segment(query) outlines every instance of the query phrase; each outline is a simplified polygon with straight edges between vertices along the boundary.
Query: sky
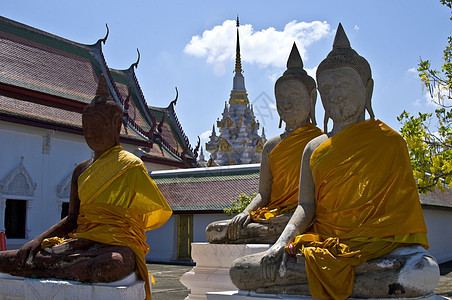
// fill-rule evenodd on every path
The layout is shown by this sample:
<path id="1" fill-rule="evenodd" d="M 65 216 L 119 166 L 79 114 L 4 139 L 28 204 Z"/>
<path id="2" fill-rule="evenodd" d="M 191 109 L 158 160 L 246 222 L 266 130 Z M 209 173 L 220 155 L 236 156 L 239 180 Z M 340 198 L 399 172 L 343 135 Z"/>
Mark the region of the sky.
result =
<path id="1" fill-rule="evenodd" d="M 180 94 L 175 110 L 185 132 L 194 148 L 200 135 L 203 146 L 223 110 L 232 88 L 235 54 L 236 32 L 235 21 L 238 14 L 240 21 L 240 47 L 246 88 L 257 119 L 264 128 L 267 139 L 281 133 L 274 95 L 274 82 L 284 72 L 293 41 L 298 45 L 306 71 L 315 78 L 315 69 L 331 50 L 337 25 L 341 22 L 353 48 L 370 63 L 374 82 L 374 90 L 372 100 L 375 116 L 396 130 L 402 125 L 396 119 L 404 110 L 411 113 L 434 111 L 435 107 L 423 89 L 416 69 L 421 59 L 429 59 L 434 67 L 440 68 L 444 46 L 452 31 L 449 9 L 436 0 L 384 0 L 374 1 L 352 0 L 343 1 L 329 0 L 308 1 L 304 0 L 283 1 L 249 0 L 210 1 L 92 0 L 62 1 L 0 0 L 0 15 L 81 44 L 93 44 L 106 34 L 106 23 L 111 31 L 103 50 L 108 66 L 115 69 L 126 69 L 137 60 L 137 48 L 141 57 L 136 73 L 147 102 L 151 106 L 165 107 L 174 99 L 176 86 Z M 316 110 L 317 125 L 322 129 L 324 111 L 318 95 Z"/>

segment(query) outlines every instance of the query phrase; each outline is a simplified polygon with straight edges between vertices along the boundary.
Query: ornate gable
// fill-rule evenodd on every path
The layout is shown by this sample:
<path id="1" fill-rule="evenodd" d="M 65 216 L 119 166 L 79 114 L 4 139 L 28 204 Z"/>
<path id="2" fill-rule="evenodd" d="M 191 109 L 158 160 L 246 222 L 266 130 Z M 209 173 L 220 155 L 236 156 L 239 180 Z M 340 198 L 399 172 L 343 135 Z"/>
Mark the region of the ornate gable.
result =
<path id="1" fill-rule="evenodd" d="M 36 187 L 36 183 L 34 183 L 29 173 L 26 169 L 23 164 L 24 157 L 21 157 L 21 160 L 19 166 L 9 174 L 0 182 L 0 189 L 2 194 L 5 195 L 23 196 L 34 197 L 34 191 Z"/>

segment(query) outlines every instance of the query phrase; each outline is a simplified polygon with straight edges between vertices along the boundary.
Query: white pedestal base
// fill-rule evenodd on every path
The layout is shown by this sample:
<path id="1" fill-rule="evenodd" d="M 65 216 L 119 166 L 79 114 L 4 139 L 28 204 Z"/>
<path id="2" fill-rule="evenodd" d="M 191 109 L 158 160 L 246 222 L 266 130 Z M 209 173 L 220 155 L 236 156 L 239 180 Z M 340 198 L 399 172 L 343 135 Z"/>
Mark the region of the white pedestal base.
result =
<path id="1" fill-rule="evenodd" d="M 138 280 L 137 276 L 133 273 L 118 281 L 110 283 L 101 283 L 89 284 L 72 281 L 53 279 L 34 279 L 12 276 L 8 274 L 0 273 L 0 299 L 5 300 L 64 300 L 68 299 L 75 300 L 102 300 L 106 299 L 111 300 L 141 300 L 145 298 L 144 283 L 142 280 Z"/>
<path id="2" fill-rule="evenodd" d="M 208 300 L 315 300 L 308 296 L 283 295 L 265 294 L 259 294 L 252 292 L 240 291 L 234 290 L 236 291 L 211 292 L 207 292 L 206 295 Z M 367 300 L 395 300 L 393 299 L 402 300 L 448 300 L 446 298 L 432 294 L 426 297 L 410 298 L 388 298 L 384 299 L 380 298 L 366 299 Z M 359 299 L 353 298 L 348 298 L 351 300 L 357 300 Z"/>
<path id="3" fill-rule="evenodd" d="M 232 282 L 229 276 L 229 270 L 232 263 L 237 258 L 248 255 L 265 251 L 270 248 L 271 244 L 220 244 L 198 243 L 192 243 L 192 259 L 196 262 L 196 266 L 190 271 L 181 276 L 180 281 L 186 287 L 191 290 L 191 294 L 186 299 L 198 299 L 207 300 L 206 292 L 217 292 L 237 289 Z"/>

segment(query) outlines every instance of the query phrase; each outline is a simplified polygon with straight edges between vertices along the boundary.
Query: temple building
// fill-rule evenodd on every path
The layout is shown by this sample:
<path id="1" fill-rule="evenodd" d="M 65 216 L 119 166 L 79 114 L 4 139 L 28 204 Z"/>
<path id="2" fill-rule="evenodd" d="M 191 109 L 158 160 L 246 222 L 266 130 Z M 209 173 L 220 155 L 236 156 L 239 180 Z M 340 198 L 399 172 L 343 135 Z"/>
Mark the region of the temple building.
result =
<path id="1" fill-rule="evenodd" d="M 225 105 L 221 120 L 217 119 L 217 126 L 219 130 L 219 135 L 216 134 L 215 125 L 213 126 L 212 133 L 206 145 L 206 151 L 210 152 L 210 158 L 206 166 L 223 165 L 232 165 L 241 164 L 260 163 L 263 146 L 266 141 L 263 127 L 261 136 L 258 132 L 260 124 L 256 120 L 252 106 L 249 102 L 242 70 L 239 39 L 239 21 L 237 17 L 237 39 L 236 50 L 235 73 L 233 80 L 233 88 L 231 91 L 229 101 Z"/>
<path id="2" fill-rule="evenodd" d="M 123 127 L 120 137 L 120 142 L 123 148 L 141 158 L 149 171 L 192 168 L 197 166 L 197 149 L 192 148 L 179 122 L 175 111 L 176 99 L 168 102 L 168 106 L 163 108 L 148 106 L 135 73 L 140 58 L 126 70 L 118 70 L 108 67 L 101 48 L 106 42 L 108 35 L 91 45 L 77 43 L 0 16 L 0 225 L 0 232 L 6 231 L 7 249 L 15 249 L 35 237 L 67 215 L 72 172 L 76 164 L 92 157 L 93 151 L 86 145 L 82 128 L 82 110 L 94 98 L 101 73 L 105 76 L 111 97 L 124 108 Z"/>

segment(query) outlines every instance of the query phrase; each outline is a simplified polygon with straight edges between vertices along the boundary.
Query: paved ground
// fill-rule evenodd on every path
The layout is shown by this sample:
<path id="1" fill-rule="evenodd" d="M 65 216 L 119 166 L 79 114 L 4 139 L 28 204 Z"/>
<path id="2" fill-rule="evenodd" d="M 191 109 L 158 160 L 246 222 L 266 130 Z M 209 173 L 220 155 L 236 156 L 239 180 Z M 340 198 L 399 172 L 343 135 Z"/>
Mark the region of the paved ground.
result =
<path id="1" fill-rule="evenodd" d="M 152 288 L 152 300 L 183 300 L 190 293 L 179 281 L 180 276 L 186 272 L 192 269 L 193 266 L 181 265 L 151 264 L 148 264 L 148 270 L 154 276 L 156 283 Z M 452 299 L 452 260 L 450 262 L 440 265 L 441 275 L 440 281 L 435 293 L 440 296 L 447 297 Z"/>
<path id="2" fill-rule="evenodd" d="M 147 264 L 148 269 L 149 273 L 153 275 L 155 280 L 155 284 L 152 288 L 152 300 L 180 300 L 184 299 L 189 294 L 189 290 L 183 285 L 179 282 L 179 278 L 186 272 L 187 272 L 193 268 L 193 266 L 181 265 L 152 264 L 151 264 Z"/>

